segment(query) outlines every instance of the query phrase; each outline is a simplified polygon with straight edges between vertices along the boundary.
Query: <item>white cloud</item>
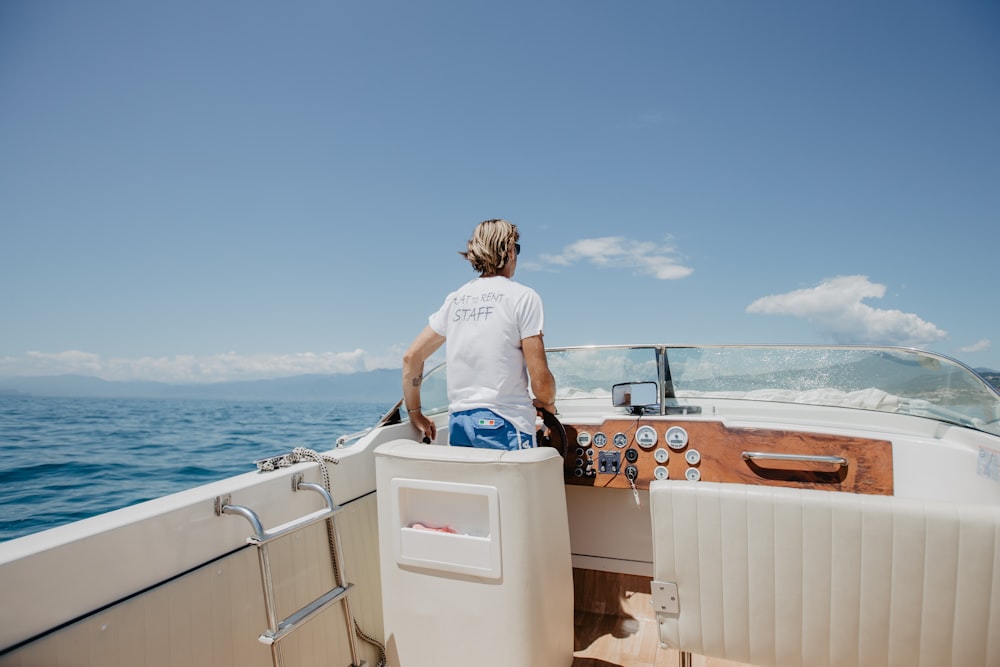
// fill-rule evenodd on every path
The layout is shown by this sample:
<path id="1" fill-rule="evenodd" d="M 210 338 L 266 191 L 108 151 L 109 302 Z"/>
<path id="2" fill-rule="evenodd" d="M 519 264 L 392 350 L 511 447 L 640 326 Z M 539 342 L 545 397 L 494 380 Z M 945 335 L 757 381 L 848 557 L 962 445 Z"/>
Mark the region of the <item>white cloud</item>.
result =
<path id="1" fill-rule="evenodd" d="M 585 262 L 600 268 L 637 270 L 641 273 L 663 280 L 680 279 L 692 274 L 693 269 L 682 264 L 678 256 L 677 250 L 668 240 L 662 243 L 630 240 L 620 236 L 610 236 L 579 240 L 566 247 L 561 253 L 553 255 L 544 254 L 540 257 L 546 265 L 567 267 Z"/>
<path id="2" fill-rule="evenodd" d="M 73 350 L 54 353 L 47 353 L 36 351 L 29 351 L 26 355 L 26 360 L 28 364 L 41 370 L 54 374 L 91 374 L 100 368 L 100 359 L 98 355 L 91 353 Z"/>
<path id="3" fill-rule="evenodd" d="M 797 290 L 784 294 L 766 296 L 752 302 L 746 309 L 747 313 L 789 315 L 809 319 L 821 333 L 842 344 L 879 344 L 909 346 L 924 346 L 946 338 L 947 332 L 911 313 L 873 308 L 862 301 L 869 299 L 883 298 L 887 287 L 870 281 L 867 276 L 853 275 L 832 278 L 815 287 Z"/>
<path id="4" fill-rule="evenodd" d="M 974 353 L 987 351 L 991 349 L 992 345 L 991 340 L 987 339 L 983 339 L 972 344 L 959 348 L 959 353 Z"/>
<path id="5" fill-rule="evenodd" d="M 265 379 L 305 374 L 349 373 L 374 369 L 399 367 L 402 355 L 389 353 L 381 358 L 371 358 L 362 348 L 347 352 L 268 354 L 244 355 L 234 352 L 202 356 L 186 355 L 104 359 L 96 354 L 72 350 L 58 353 L 29 352 L 22 357 L 0 357 L 0 376 L 29 376 L 75 374 L 94 376 L 107 380 L 140 380 L 173 383 L 205 383 L 225 381 Z"/>

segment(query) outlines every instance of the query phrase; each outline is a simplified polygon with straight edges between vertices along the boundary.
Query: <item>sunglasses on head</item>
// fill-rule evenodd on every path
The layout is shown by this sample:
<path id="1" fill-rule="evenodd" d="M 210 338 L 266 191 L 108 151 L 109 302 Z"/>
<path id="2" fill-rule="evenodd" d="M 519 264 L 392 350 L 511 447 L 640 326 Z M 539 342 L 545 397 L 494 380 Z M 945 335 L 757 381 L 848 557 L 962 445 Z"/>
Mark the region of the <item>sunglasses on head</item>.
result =
<path id="1" fill-rule="evenodd" d="M 521 251 L 521 247 L 519 243 L 515 242 L 514 244 L 515 254 L 519 255 Z"/>

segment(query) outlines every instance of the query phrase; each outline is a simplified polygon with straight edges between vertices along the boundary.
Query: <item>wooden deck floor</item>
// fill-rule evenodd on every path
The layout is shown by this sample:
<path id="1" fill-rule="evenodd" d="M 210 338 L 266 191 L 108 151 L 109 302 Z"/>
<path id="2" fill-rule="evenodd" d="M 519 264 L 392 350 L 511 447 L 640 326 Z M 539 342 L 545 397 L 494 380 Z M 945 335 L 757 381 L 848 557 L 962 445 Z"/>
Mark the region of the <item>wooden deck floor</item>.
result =
<path id="1" fill-rule="evenodd" d="M 656 619 L 651 605 L 650 578 L 585 570 L 574 570 L 575 614 L 574 667 L 679 667 L 680 657 L 677 651 L 660 647 Z M 692 655 L 691 667 L 749 667 L 738 663 Z"/>

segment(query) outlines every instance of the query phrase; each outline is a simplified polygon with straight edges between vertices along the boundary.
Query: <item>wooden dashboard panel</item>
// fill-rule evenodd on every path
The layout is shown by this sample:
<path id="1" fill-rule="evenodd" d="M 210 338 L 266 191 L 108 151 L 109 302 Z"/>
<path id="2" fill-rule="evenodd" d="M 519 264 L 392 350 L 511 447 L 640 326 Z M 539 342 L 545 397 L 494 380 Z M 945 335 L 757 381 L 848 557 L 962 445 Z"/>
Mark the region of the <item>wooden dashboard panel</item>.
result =
<path id="1" fill-rule="evenodd" d="M 632 487 L 628 476 L 633 475 L 635 488 L 646 489 L 657 476 L 678 479 L 800 487 L 869 494 L 893 495 L 892 447 L 889 441 L 831 434 L 755 428 L 728 428 L 719 421 L 679 421 L 666 417 L 647 417 L 627 419 L 608 419 L 599 424 L 563 423 L 567 434 L 567 449 L 564 466 L 566 484 L 628 489 Z M 827 462 L 823 457 L 843 457 L 847 465 Z M 748 460 L 743 453 L 762 455 Z M 791 460 L 781 460 L 784 455 L 793 455 Z M 606 442 L 601 446 L 602 435 Z"/>

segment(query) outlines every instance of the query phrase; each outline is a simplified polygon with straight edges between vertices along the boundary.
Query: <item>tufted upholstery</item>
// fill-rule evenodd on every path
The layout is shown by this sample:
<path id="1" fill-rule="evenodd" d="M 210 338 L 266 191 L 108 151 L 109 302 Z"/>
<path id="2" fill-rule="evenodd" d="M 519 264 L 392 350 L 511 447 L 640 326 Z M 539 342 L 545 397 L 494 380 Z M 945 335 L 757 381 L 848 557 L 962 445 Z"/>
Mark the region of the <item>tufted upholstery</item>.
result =
<path id="1" fill-rule="evenodd" d="M 1000 665 L 1000 506 L 962 505 L 889 497 L 774 487 L 678 481 L 656 481 L 650 490 L 654 543 L 654 580 L 677 583 L 678 613 L 657 612 L 661 642 L 682 651 L 758 665 L 833 666 Z"/>

